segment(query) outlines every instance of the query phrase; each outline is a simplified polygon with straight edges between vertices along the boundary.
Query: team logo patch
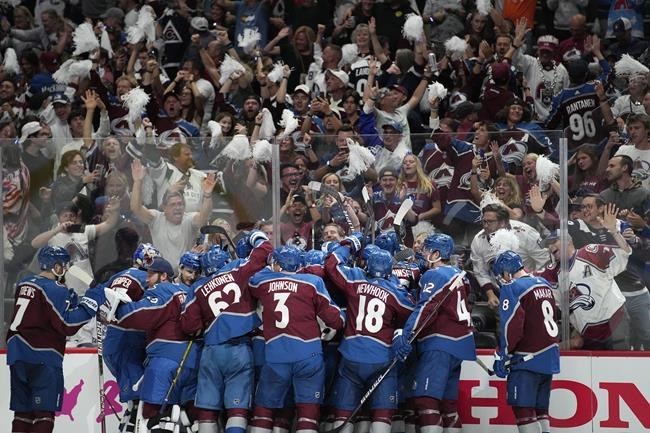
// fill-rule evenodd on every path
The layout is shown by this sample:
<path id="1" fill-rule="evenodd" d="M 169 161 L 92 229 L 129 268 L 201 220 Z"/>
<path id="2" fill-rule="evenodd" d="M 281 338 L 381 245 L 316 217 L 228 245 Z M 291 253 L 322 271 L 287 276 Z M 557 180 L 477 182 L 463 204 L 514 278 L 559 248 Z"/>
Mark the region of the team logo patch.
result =
<path id="1" fill-rule="evenodd" d="M 237 398 L 233 400 L 233 404 L 235 405 L 239 405 L 241 401 L 239 401 L 241 400 Z"/>
<path id="2" fill-rule="evenodd" d="M 589 285 L 582 283 L 575 283 L 571 288 L 569 293 L 570 303 L 570 312 L 580 309 L 587 311 L 593 308 L 595 304 L 595 299 L 591 295 L 591 289 Z"/>
<path id="3" fill-rule="evenodd" d="M 587 244 L 589 245 L 585 246 L 586 251 L 593 253 L 599 252 L 598 251 L 598 245 L 594 244 Z"/>
<path id="4" fill-rule="evenodd" d="M 157 297 L 150 297 L 149 300 L 152 304 L 157 304 L 159 300 Z"/>
<path id="5" fill-rule="evenodd" d="M 41 397 L 37 396 L 35 396 L 34 399 L 35 404 L 40 405 L 41 403 Z"/>
<path id="6" fill-rule="evenodd" d="M 314 397 L 317 399 L 319 399 L 321 395 L 321 393 L 319 392 L 315 392 Z"/>

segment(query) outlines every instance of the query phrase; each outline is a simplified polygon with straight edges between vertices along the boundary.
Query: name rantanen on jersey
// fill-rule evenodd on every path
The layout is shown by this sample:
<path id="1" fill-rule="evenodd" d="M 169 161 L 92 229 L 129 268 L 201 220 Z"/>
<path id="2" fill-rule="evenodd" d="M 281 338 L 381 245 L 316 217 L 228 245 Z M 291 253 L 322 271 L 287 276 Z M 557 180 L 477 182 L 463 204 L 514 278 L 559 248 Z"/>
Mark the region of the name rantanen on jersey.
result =
<path id="1" fill-rule="evenodd" d="M 572 103 L 566 107 L 566 111 L 569 115 L 581 109 L 586 108 L 594 108 L 595 110 L 596 104 L 595 99 L 591 98 L 589 99 L 583 99 Z"/>

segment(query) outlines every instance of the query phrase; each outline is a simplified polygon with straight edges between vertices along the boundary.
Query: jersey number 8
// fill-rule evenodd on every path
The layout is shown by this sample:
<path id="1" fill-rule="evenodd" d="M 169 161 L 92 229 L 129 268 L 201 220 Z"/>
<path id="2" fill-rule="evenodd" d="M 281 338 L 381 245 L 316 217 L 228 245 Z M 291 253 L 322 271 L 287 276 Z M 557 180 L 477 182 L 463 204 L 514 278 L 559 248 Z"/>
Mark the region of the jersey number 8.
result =
<path id="1" fill-rule="evenodd" d="M 383 316 L 386 308 L 384 302 L 377 298 L 371 298 L 366 304 L 366 296 L 362 295 L 359 298 L 359 310 L 356 319 L 356 331 L 362 331 L 364 326 L 369 333 L 377 333 L 383 328 Z"/>

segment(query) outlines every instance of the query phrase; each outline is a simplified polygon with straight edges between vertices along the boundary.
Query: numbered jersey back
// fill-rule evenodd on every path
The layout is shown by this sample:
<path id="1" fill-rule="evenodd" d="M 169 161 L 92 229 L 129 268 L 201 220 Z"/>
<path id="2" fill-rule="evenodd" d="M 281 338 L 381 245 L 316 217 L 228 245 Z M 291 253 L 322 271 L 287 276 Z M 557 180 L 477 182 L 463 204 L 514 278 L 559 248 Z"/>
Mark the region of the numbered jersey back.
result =
<path id="1" fill-rule="evenodd" d="M 603 117 L 598 97 L 595 91 L 595 83 L 590 82 L 583 85 L 566 89 L 554 98 L 553 107 L 546 124 L 548 129 L 564 129 L 568 142 L 568 148 L 571 152 L 581 145 L 586 143 L 597 144 L 606 138 Z"/>

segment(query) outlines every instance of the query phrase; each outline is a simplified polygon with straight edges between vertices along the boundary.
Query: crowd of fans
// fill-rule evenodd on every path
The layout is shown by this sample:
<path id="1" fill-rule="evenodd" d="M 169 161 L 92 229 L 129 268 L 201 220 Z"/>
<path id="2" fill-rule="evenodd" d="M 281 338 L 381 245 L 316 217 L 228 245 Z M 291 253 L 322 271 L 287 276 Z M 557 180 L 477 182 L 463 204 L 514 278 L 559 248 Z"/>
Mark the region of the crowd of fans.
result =
<path id="1" fill-rule="evenodd" d="M 137 243 L 150 240 L 173 265 L 185 250 L 202 248 L 198 230 L 207 223 L 224 227 L 231 238 L 252 227 L 309 250 L 361 229 L 370 237 L 393 229 L 394 216 L 407 197 L 414 201 L 401 226 L 402 245 L 417 252 L 425 235 L 435 230 L 452 235 L 459 248 L 453 260 L 475 273 L 475 300 L 498 307 L 498 285 L 489 271 L 491 235 L 501 228 L 513 229 L 520 239 L 518 251 L 529 269 L 543 271 L 552 256 L 539 240 L 560 226 L 558 203 L 562 193 L 570 196 L 570 234 L 577 249 L 592 243 L 615 243 L 601 224 L 606 203 L 618 207 L 621 230 L 633 249 L 626 268 L 615 279 L 626 300 L 628 334 L 608 347 L 650 348 L 650 296 L 646 287 L 650 230 L 646 227 L 650 179 L 650 92 L 647 68 L 622 75 L 614 66 L 626 54 L 650 65 L 650 54 L 644 37 L 644 4 L 600 1 L 595 9 L 582 0 L 501 1 L 480 12 L 474 2 L 447 0 L 326 1 L 306 0 L 117 1 L 44 1 L 3 4 L 0 35 L 5 60 L 0 71 L 0 139 L 2 143 L 4 258 L 8 291 L 19 274 L 29 268 L 37 249 L 47 244 L 66 247 L 77 264 L 100 282 L 127 266 Z M 538 170 L 564 157 L 569 161 L 569 185 L 560 185 L 557 176 L 538 176 Z M 77 31 L 84 22 L 89 22 L 100 47 L 80 54 Z M 411 14 L 422 15 L 423 36 L 415 39 L 401 30 Z M 279 144 L 281 166 L 274 166 L 262 150 L 265 141 Z M 149 97 L 140 113 L 126 102 L 137 89 Z M 280 190 L 280 215 L 272 215 L 273 187 Z M 91 61 L 90 70 L 79 72 L 67 62 Z M 133 28 L 153 27 L 135 42 Z M 461 39 L 462 52 L 446 42 L 457 36 Z M 566 107 L 567 91 L 582 101 Z M 85 287 L 70 276 L 69 286 L 81 292 Z M 272 233 L 273 218 L 279 218 L 280 233 Z M 278 170 L 281 185 L 272 185 L 272 173 Z M 250 32 L 259 36 L 257 43 L 246 45 Z M 440 83 L 447 91 L 437 94 L 432 83 Z M 566 154 L 559 143 L 567 137 Z M 573 347 L 582 347 L 578 334 Z"/>

